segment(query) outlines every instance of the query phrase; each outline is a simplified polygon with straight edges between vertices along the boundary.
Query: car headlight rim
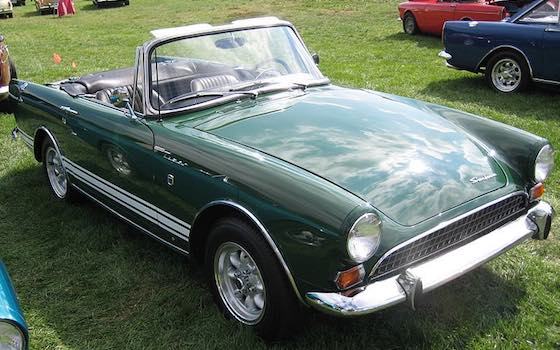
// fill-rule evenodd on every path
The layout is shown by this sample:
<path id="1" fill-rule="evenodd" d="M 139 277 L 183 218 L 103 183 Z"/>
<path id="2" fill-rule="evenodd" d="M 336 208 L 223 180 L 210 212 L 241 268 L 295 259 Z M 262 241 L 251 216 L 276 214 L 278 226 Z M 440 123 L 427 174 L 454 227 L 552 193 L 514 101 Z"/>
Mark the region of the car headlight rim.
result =
<path id="1" fill-rule="evenodd" d="M 27 340 L 25 334 L 17 323 L 15 323 L 10 320 L 0 319 L 0 346 L 2 346 L 2 349 L 17 350 L 22 350 L 26 348 L 26 342 Z M 7 343 L 8 339 L 11 342 Z"/>
<path id="2" fill-rule="evenodd" d="M 552 171 L 554 167 L 554 150 L 550 144 L 545 144 L 539 151 L 535 159 L 534 164 L 534 168 L 533 177 L 536 182 L 541 183 L 545 181 L 548 177 Z"/>
<path id="3" fill-rule="evenodd" d="M 377 214 L 373 213 L 367 213 L 360 216 L 354 223 L 348 232 L 347 243 L 347 252 L 351 260 L 359 264 L 363 263 L 372 257 L 378 249 L 381 239 L 381 235 L 382 229 L 381 220 Z"/>

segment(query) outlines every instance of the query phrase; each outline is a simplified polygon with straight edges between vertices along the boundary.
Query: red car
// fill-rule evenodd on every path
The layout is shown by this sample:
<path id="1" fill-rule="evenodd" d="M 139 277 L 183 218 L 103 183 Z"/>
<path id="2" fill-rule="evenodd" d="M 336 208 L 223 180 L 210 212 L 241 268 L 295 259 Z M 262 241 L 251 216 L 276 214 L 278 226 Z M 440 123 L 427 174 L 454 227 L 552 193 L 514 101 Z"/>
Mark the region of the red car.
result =
<path id="1" fill-rule="evenodd" d="M 403 28 L 405 33 L 413 35 L 420 32 L 438 35 L 441 35 L 443 24 L 447 21 L 455 20 L 500 21 L 506 17 L 514 14 L 527 1 L 510 1 L 460 0 L 410 0 L 398 5 L 400 18 L 403 22 Z"/>

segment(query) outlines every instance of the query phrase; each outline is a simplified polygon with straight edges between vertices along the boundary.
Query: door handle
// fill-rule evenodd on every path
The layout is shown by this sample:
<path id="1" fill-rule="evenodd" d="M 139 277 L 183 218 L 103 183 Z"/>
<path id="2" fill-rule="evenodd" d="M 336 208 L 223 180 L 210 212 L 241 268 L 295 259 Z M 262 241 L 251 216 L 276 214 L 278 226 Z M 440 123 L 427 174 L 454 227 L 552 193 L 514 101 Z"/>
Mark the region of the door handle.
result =
<path id="1" fill-rule="evenodd" d="M 78 115 L 79 113 L 79 112 L 67 106 L 60 106 L 59 109 L 74 115 Z"/>
<path id="2" fill-rule="evenodd" d="M 560 29 L 554 28 L 547 28 L 546 27 L 545 32 L 560 32 Z"/>

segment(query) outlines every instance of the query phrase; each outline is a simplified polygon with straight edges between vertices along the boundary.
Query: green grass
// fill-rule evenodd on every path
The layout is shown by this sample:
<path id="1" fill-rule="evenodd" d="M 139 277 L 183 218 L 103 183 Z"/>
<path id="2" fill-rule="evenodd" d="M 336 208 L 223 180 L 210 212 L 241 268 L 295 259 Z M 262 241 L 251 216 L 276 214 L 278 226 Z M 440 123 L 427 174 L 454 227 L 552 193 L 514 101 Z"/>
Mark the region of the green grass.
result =
<path id="1" fill-rule="evenodd" d="M 21 142 L 12 142 L 8 132 L 16 125 L 12 115 L 0 115 L 0 255 L 9 269 L 31 331 L 31 349 L 95 349 L 264 348 L 268 346 L 250 332 L 220 317 L 206 287 L 186 259 L 137 232 L 87 201 L 70 205 L 57 203 L 51 196 L 40 166 Z M 251 16 L 274 15 L 293 21 L 312 50 L 320 53 L 322 71 L 338 84 L 370 88 L 438 103 L 492 118 L 546 137 L 560 148 L 559 91 L 538 86 L 521 95 L 503 96 L 489 90 L 480 76 L 446 69 L 437 55 L 442 43 L 437 37 L 405 36 L 398 21 L 395 1 L 238 1 L 131 0 L 130 7 L 95 10 L 89 1 L 76 0 L 78 15 L 62 19 L 35 15 L 33 3 L 16 9 L 14 20 L 0 20 L 0 32 L 6 36 L 21 79 L 46 82 L 96 71 L 132 65 L 134 48 L 146 40 L 150 29 L 203 22 L 218 23 Z M 367 317 L 345 320 L 313 314 L 300 333 L 292 339 L 274 346 L 280 348 L 390 348 L 560 349 L 560 241 L 554 233 L 548 241 L 526 243 L 489 264 L 426 296 L 421 309 L 414 313 L 402 305 Z M 546 198 L 560 207 L 559 171 L 548 182 Z M 63 64 L 55 65 L 51 59 L 54 51 L 62 56 Z M 71 67 L 71 61 L 77 62 L 77 70 Z"/>

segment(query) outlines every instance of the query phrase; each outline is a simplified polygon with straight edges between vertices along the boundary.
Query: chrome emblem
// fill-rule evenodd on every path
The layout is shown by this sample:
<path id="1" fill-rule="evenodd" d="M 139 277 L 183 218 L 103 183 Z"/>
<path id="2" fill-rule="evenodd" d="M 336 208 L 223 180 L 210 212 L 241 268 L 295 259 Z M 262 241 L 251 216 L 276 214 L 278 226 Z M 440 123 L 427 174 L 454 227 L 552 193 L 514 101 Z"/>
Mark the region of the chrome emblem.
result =
<path id="1" fill-rule="evenodd" d="M 470 184 L 474 184 L 491 179 L 497 176 L 496 172 L 491 174 L 478 177 L 472 177 L 469 181 L 472 183 Z"/>

